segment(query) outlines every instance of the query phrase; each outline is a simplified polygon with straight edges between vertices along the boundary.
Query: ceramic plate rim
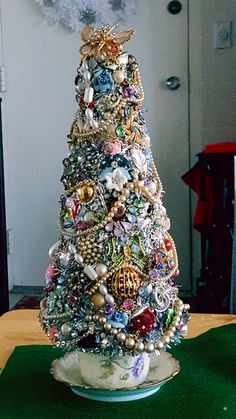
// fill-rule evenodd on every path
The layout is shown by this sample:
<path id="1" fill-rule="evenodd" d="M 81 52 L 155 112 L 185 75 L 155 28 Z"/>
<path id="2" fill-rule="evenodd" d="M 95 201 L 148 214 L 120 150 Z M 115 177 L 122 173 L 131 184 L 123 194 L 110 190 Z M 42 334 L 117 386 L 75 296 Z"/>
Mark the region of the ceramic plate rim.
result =
<path id="1" fill-rule="evenodd" d="M 157 380 L 147 381 L 148 376 L 144 382 L 136 386 L 130 387 L 114 388 L 103 388 L 95 387 L 85 383 L 81 382 L 80 384 L 76 385 L 57 377 L 56 369 L 61 360 L 65 357 L 71 355 L 71 353 L 68 353 L 62 358 L 58 358 L 53 361 L 51 365 L 50 372 L 55 380 L 61 382 L 65 384 L 71 388 L 80 388 L 82 389 L 115 392 L 125 391 L 142 390 L 157 386 L 160 386 L 170 380 L 180 372 L 180 366 L 179 361 L 174 358 L 169 352 L 163 352 L 167 357 L 170 363 L 171 361 L 175 367 L 175 370 L 165 378 L 161 380 L 155 379 Z M 154 357 L 155 355 L 151 355 Z"/>

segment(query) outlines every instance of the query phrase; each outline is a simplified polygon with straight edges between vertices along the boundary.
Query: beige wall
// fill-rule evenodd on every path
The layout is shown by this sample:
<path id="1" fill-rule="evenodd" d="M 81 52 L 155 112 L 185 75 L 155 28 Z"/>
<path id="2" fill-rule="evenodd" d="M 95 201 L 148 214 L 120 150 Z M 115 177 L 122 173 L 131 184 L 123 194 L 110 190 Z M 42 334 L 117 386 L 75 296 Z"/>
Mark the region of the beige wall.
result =
<path id="1" fill-rule="evenodd" d="M 225 141 L 236 141 L 236 4 L 235 0 L 190 0 L 190 70 L 191 92 L 191 108 L 192 132 L 191 141 L 192 159 L 194 162 L 194 155 L 201 150 L 204 144 Z M 218 49 L 214 48 L 214 23 L 218 21 L 232 21 L 232 48 L 226 49 Z"/>

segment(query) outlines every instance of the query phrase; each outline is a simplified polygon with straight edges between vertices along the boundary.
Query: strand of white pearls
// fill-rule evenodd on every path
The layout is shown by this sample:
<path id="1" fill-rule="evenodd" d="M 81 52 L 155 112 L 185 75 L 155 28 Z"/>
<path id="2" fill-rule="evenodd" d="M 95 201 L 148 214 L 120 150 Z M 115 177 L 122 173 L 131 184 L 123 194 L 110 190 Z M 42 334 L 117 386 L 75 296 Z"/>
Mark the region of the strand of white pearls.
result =
<path id="1" fill-rule="evenodd" d="M 159 186 L 159 188 L 157 196 L 158 199 L 161 198 L 161 197 L 163 193 L 163 187 L 162 182 L 159 175 L 155 165 L 154 160 L 152 155 L 151 150 L 149 150 L 151 154 L 152 160 L 152 167 L 154 175 L 154 177 L 156 180 Z"/>
<path id="2" fill-rule="evenodd" d="M 167 331 L 163 334 L 161 338 L 153 343 L 149 342 L 144 343 L 140 340 L 136 340 L 131 336 L 117 330 L 112 330 L 108 325 L 109 323 L 104 324 L 104 330 L 109 329 L 112 334 L 116 336 L 116 340 L 124 346 L 126 350 L 133 350 L 137 352 L 144 352 L 151 353 L 157 350 L 162 350 L 170 341 L 179 325 L 183 311 L 189 309 L 189 305 L 184 305 L 182 301 L 178 298 L 176 305 L 175 310 L 176 308 L 176 313 L 174 317 L 171 325 Z M 103 318 L 102 322 L 101 325 L 104 320 Z"/>
<path id="3" fill-rule="evenodd" d="M 105 122 L 101 123 L 99 127 L 86 131 L 78 132 L 78 128 L 76 124 L 76 118 L 73 123 L 70 131 L 69 138 L 74 137 L 78 140 L 87 138 L 100 133 L 107 130 L 110 125 L 114 123 L 114 121 L 118 114 L 126 105 L 126 99 L 120 99 L 120 103 L 118 104 L 111 117 L 106 120 Z"/>
<path id="4" fill-rule="evenodd" d="M 45 312 L 45 304 L 47 299 L 45 297 L 40 303 L 40 315 L 46 320 L 63 319 L 69 317 L 74 314 L 74 310 L 71 310 L 65 313 L 60 313 L 52 315 L 47 315 Z"/>
<path id="5" fill-rule="evenodd" d="M 113 206 L 111 210 L 105 217 L 103 221 L 92 227 L 82 231 L 74 233 L 69 232 L 65 231 L 61 222 L 60 211 L 58 217 L 58 228 L 61 234 L 71 237 L 78 237 L 91 234 L 99 230 L 112 220 L 115 215 L 120 207 L 124 204 L 127 198 L 132 191 L 136 189 L 140 190 L 148 201 L 153 204 L 157 201 L 158 197 L 158 192 L 156 196 L 149 191 L 148 187 L 143 185 L 139 180 L 133 182 L 129 182 L 125 185 L 116 201 Z"/>
<path id="6" fill-rule="evenodd" d="M 144 90 L 142 85 L 140 73 L 138 69 L 136 71 L 137 81 L 140 91 L 140 97 L 136 99 L 124 98 L 120 97 L 120 103 L 118 104 L 111 117 L 109 118 L 104 122 L 100 124 L 100 126 L 95 128 L 88 131 L 87 128 L 83 131 L 78 132 L 78 129 L 76 125 L 76 118 L 72 125 L 69 136 L 71 138 L 72 136 L 76 138 L 78 140 L 82 139 L 86 139 L 87 137 L 95 135 L 107 130 L 109 126 L 113 124 L 118 114 L 121 110 L 122 109 L 124 109 L 127 104 L 131 102 L 135 104 L 136 103 L 138 104 L 144 100 Z"/>
<path id="7" fill-rule="evenodd" d="M 113 335 L 126 351 L 143 352 L 151 353 L 157 350 L 158 351 L 163 350 L 165 346 L 169 344 L 175 333 L 180 323 L 181 318 L 183 311 L 188 311 L 190 307 L 189 304 L 184 304 L 178 297 L 175 307 L 176 313 L 170 326 L 167 331 L 163 334 L 160 340 L 156 340 L 154 343 L 150 342 L 143 343 L 142 340 L 135 339 L 132 335 L 124 333 L 118 329 L 113 327 L 107 320 L 105 316 L 100 316 L 99 314 L 91 315 L 87 315 L 84 319 L 88 322 L 92 322 L 99 323 L 103 328 L 105 333 Z M 57 342 L 56 346 L 61 347 L 71 346 L 75 345 L 82 339 L 90 334 L 90 332 L 86 331 L 83 336 L 73 339 L 69 341 L 65 341 Z"/>

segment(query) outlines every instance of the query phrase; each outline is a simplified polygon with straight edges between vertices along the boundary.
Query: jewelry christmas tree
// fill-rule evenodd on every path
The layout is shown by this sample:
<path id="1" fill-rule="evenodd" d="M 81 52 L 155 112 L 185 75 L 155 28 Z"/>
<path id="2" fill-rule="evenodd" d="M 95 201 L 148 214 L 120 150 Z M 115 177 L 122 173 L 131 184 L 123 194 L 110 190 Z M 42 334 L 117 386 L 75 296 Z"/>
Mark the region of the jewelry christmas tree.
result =
<path id="1" fill-rule="evenodd" d="M 181 336 L 186 333 L 187 311 L 189 307 L 179 299 L 175 279 L 178 274 L 178 264 L 175 244 L 169 233 L 170 223 L 162 203 L 162 185 L 151 155 L 150 142 L 142 112 L 142 103 L 144 95 L 136 58 L 123 51 L 123 44 L 134 35 L 133 29 L 114 33 L 114 27 L 103 26 L 99 31 L 87 26 L 82 32 L 83 46 L 79 49 L 82 57 L 75 81 L 76 87 L 76 99 L 79 106 L 68 138 L 69 156 L 63 160 L 64 170 L 61 180 L 64 186 L 64 192 L 60 199 L 60 209 L 58 221 L 60 238 L 48 251 L 52 262 L 47 269 L 45 295 L 41 305 L 41 324 L 52 343 L 69 351 L 75 350 L 109 357 L 127 354 L 134 356 L 153 353 L 158 354 L 171 343 L 178 344 Z"/>

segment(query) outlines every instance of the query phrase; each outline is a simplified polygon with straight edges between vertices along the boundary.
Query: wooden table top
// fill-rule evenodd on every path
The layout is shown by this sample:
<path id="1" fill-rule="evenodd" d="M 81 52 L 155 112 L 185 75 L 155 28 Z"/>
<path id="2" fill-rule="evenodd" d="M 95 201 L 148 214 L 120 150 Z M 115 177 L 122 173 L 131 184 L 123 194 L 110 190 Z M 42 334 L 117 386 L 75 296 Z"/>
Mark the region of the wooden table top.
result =
<path id="1" fill-rule="evenodd" d="M 15 346 L 24 345 L 41 345 L 50 344 L 47 338 L 41 328 L 38 319 L 39 310 L 17 310 L 13 311 L 10 311 L 4 314 L 0 319 L 0 368 L 3 368 L 8 358 L 12 352 Z M 193 338 L 203 333 L 212 328 L 232 323 L 236 323 L 236 315 L 224 314 L 209 314 L 193 313 L 188 324 L 188 334 L 186 338 Z"/>

